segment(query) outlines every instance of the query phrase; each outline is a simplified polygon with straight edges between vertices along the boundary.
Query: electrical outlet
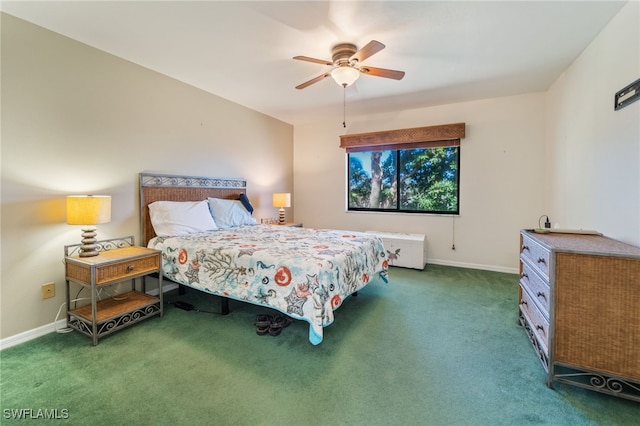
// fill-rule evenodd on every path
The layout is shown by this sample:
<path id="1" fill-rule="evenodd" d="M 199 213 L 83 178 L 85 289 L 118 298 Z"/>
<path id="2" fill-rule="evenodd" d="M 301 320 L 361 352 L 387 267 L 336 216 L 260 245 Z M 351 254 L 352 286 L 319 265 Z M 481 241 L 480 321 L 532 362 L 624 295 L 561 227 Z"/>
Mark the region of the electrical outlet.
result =
<path id="1" fill-rule="evenodd" d="M 55 296 L 55 285 L 54 281 L 49 283 L 44 284 L 41 286 L 42 292 L 42 298 L 44 299 L 51 298 Z"/>

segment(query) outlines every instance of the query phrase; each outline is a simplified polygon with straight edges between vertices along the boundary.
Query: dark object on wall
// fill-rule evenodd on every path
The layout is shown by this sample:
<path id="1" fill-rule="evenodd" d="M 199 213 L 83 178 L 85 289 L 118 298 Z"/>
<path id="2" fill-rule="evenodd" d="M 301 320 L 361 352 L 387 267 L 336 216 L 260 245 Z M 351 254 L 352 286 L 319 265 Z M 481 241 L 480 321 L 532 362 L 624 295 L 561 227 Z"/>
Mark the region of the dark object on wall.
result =
<path id="1" fill-rule="evenodd" d="M 619 110 L 640 99 L 640 78 L 634 82 L 619 91 L 615 94 L 614 107 L 615 110 Z"/>

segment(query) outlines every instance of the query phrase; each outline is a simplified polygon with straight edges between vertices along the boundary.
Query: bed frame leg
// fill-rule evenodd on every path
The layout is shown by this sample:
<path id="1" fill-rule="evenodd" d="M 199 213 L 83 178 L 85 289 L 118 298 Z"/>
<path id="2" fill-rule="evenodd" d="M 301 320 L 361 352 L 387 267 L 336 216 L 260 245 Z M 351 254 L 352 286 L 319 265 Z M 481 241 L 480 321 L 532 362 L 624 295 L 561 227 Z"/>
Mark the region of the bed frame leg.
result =
<path id="1" fill-rule="evenodd" d="M 222 297 L 221 300 L 221 315 L 225 315 L 229 314 L 229 299 L 225 297 Z"/>
<path id="2" fill-rule="evenodd" d="M 186 289 L 184 285 L 179 285 L 178 288 L 178 295 L 185 295 L 186 293 Z"/>

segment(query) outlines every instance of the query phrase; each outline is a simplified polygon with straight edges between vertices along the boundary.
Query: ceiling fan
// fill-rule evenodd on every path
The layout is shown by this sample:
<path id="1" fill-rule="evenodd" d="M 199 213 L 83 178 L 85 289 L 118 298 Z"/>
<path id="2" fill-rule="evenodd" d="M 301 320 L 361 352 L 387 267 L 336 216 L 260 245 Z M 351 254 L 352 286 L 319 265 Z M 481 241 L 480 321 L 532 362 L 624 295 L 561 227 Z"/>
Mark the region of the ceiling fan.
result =
<path id="1" fill-rule="evenodd" d="M 296 89 L 303 89 L 330 76 L 341 86 L 345 88 L 355 82 L 361 74 L 400 80 L 404 77 L 405 72 L 401 71 L 365 66 L 359 64 L 363 61 L 386 47 L 385 45 L 375 40 L 372 40 L 362 48 L 359 51 L 354 44 L 348 43 L 342 43 L 337 45 L 332 48 L 332 61 L 317 59 L 305 56 L 295 56 L 293 59 L 317 63 L 325 65 L 332 66 L 332 69 L 316 77 L 297 86 Z"/>

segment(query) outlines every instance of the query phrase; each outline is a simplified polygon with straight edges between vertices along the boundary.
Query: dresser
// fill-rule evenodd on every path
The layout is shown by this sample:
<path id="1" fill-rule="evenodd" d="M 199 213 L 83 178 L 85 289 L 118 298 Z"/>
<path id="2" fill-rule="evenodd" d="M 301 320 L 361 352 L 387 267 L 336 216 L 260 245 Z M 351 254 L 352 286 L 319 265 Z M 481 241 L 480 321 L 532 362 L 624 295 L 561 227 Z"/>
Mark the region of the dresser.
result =
<path id="1" fill-rule="evenodd" d="M 640 401 L 640 248 L 598 235 L 551 233 L 537 233 L 524 229 L 520 234 L 519 320 L 526 332 L 540 361 L 548 374 L 547 385 L 552 388 L 554 382 L 566 383 L 633 400 Z"/>

